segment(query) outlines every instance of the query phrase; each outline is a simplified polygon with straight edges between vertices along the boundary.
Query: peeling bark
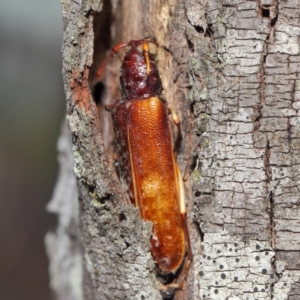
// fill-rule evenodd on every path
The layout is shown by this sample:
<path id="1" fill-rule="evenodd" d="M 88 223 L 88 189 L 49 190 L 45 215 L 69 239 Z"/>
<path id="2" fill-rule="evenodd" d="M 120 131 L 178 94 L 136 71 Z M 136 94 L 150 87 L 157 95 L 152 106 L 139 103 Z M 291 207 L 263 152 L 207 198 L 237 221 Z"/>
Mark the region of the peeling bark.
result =
<path id="1" fill-rule="evenodd" d="M 179 165 L 184 176 L 194 261 L 187 282 L 182 290 L 175 293 L 174 299 L 299 299 L 300 262 L 299 213 L 300 101 L 298 72 L 300 60 L 299 37 L 299 2 L 294 0 L 260 0 L 256 1 L 226 0 L 134 1 L 112 0 L 110 6 L 107 1 L 101 14 L 102 1 L 86 1 L 78 2 L 63 1 L 64 29 L 63 54 L 63 74 L 67 103 L 67 116 L 70 132 L 65 128 L 60 139 L 61 175 L 48 210 L 59 215 L 57 231 L 48 233 L 46 241 L 50 262 L 51 286 L 59 299 L 162 299 L 156 284 L 156 271 L 150 252 L 151 224 L 140 220 L 137 209 L 125 203 L 127 199 L 112 166 L 108 151 L 112 138 L 106 115 L 101 110 L 101 120 L 91 93 L 100 82 L 94 74 L 110 47 L 118 42 L 155 36 L 159 44 L 158 63 L 165 91 L 164 97 L 180 116 L 182 139 L 176 146 Z M 117 58 L 108 66 L 105 78 L 101 78 L 105 87 L 100 106 L 118 98 L 118 80 L 120 63 Z M 74 174 L 72 171 L 71 139 L 74 159 Z"/>

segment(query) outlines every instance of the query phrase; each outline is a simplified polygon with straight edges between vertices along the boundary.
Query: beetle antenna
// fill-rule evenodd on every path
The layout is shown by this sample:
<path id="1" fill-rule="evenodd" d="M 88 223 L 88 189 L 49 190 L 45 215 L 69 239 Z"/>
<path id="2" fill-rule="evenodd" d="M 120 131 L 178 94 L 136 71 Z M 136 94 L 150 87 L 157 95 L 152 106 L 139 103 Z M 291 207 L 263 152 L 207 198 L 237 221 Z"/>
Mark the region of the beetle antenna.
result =
<path id="1" fill-rule="evenodd" d="M 110 57 L 107 57 L 100 68 L 96 73 L 96 76 L 99 77 L 101 76 L 103 72 L 107 65 L 116 54 L 123 48 L 129 45 L 127 44 L 129 43 L 121 43 L 117 45 L 112 49 L 112 50 L 109 56 Z"/>
<path id="2" fill-rule="evenodd" d="M 142 48 L 144 55 L 146 63 L 146 74 L 149 75 L 150 71 L 150 67 L 149 52 L 149 46 L 147 41 L 144 41 L 142 47 Z"/>

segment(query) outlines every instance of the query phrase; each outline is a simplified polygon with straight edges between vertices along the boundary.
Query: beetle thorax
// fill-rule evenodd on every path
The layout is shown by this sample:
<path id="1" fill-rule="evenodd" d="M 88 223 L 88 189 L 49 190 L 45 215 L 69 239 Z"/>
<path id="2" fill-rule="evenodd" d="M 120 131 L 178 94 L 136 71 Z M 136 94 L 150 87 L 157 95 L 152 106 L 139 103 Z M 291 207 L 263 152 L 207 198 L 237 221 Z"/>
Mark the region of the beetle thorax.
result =
<path id="1" fill-rule="evenodd" d="M 154 58 L 154 55 L 150 54 L 150 71 L 147 75 L 146 68 L 146 64 L 144 56 L 142 52 L 132 45 L 131 51 L 130 49 L 125 56 L 121 69 L 120 81 L 121 87 L 121 91 L 124 99 L 142 99 L 150 97 L 159 95 L 162 90 L 162 84 Z"/>

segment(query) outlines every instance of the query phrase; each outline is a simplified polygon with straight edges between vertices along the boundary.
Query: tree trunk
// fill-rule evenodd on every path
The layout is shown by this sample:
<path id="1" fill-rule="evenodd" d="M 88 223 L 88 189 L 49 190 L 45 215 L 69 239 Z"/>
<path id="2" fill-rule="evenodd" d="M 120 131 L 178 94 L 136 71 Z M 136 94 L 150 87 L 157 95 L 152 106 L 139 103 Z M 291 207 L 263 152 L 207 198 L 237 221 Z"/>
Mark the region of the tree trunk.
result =
<path id="1" fill-rule="evenodd" d="M 64 17 L 63 74 L 67 103 L 67 118 L 71 135 L 65 125 L 59 143 L 61 171 L 54 195 L 47 209 L 59 215 L 57 230 L 46 235 L 46 243 L 50 261 L 51 285 L 58 299 L 163 299 L 157 288 L 155 266 L 150 253 L 151 224 L 140 219 L 136 208 L 126 204 L 128 197 L 122 188 L 112 166 L 109 153 L 112 129 L 106 124 L 107 117 L 101 108 L 119 96 L 117 92 L 120 60 L 116 59 L 108 66 L 106 77 L 102 78 L 105 88 L 99 108 L 101 119 L 95 103 L 100 81 L 94 75 L 110 47 L 117 43 L 150 36 L 155 37 L 160 47 L 157 58 L 165 92 L 164 97 L 180 116 L 182 137 L 177 153 L 177 160 L 184 176 L 190 229 L 194 258 L 187 282 L 182 289 L 175 293 L 174 299 L 298 299 L 300 295 L 300 229 L 298 208 L 300 201 L 299 193 L 300 135 L 300 83 L 297 70 L 300 64 L 299 34 L 299 2 L 294 0 L 269 0 L 247 1 L 239 0 L 121 1 L 113 0 L 102 5 L 100 0 L 84 0 L 77 2 L 64 0 L 62 4 Z M 72 171 L 72 146 L 75 175 Z"/>

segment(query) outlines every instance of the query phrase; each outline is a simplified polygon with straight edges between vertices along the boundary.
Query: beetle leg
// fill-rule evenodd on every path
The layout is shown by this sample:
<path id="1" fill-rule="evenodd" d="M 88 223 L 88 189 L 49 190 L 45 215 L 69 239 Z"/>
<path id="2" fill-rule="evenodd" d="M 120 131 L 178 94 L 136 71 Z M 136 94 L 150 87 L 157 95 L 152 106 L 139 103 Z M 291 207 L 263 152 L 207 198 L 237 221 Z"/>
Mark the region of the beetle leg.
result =
<path id="1" fill-rule="evenodd" d="M 176 170 L 178 183 L 179 193 L 179 200 L 180 212 L 182 220 L 182 222 L 185 234 L 187 246 L 187 258 L 184 263 L 181 280 L 180 280 L 178 284 L 179 288 L 181 288 L 188 273 L 191 263 L 193 259 L 192 249 L 190 239 L 189 231 L 187 221 L 187 217 L 185 200 L 184 187 L 182 176 L 179 168 L 177 164 L 176 165 Z"/>
<path id="2" fill-rule="evenodd" d="M 174 135 L 175 141 L 173 147 L 174 145 L 174 149 L 177 149 L 179 146 L 179 144 L 182 139 L 182 135 L 180 123 L 179 117 L 177 115 L 174 109 L 170 107 L 168 107 L 168 111 L 170 115 L 171 113 L 171 118 L 173 122 L 176 125 L 177 129 L 176 135 L 175 132 L 172 127 L 172 131 Z M 175 152 L 174 155 L 176 156 Z"/>
<path id="3" fill-rule="evenodd" d="M 176 113 L 174 109 L 169 107 L 168 110 L 171 115 L 172 119 L 172 120 L 174 123 L 174 124 L 178 125 L 180 122 L 179 118 Z"/>

